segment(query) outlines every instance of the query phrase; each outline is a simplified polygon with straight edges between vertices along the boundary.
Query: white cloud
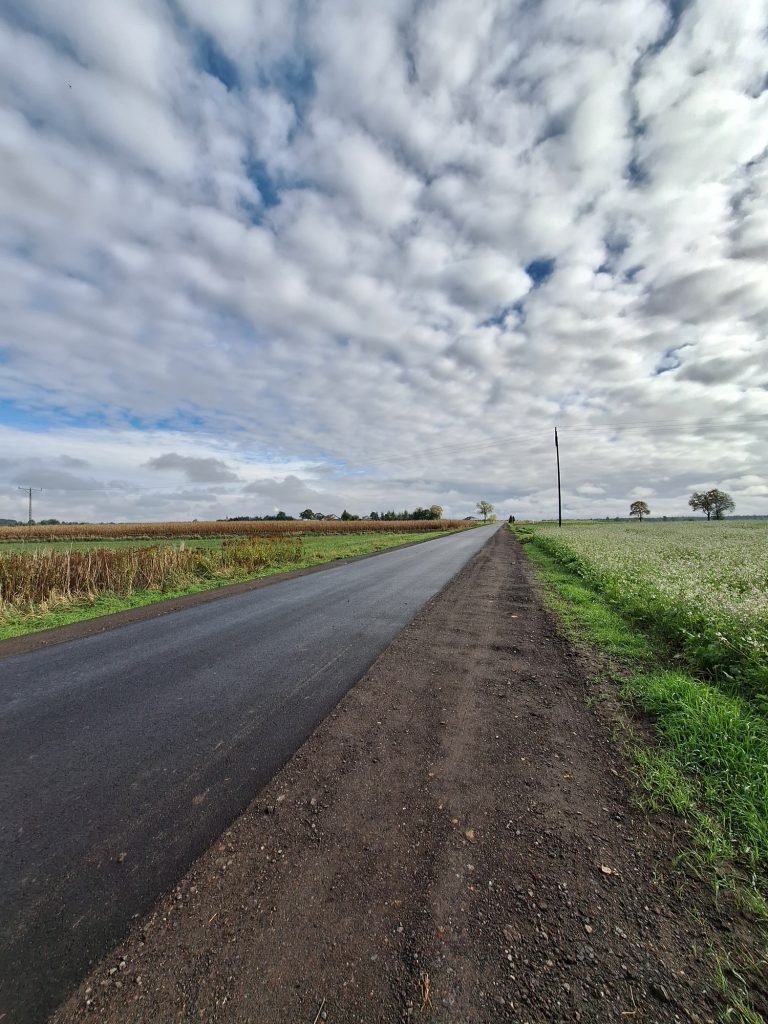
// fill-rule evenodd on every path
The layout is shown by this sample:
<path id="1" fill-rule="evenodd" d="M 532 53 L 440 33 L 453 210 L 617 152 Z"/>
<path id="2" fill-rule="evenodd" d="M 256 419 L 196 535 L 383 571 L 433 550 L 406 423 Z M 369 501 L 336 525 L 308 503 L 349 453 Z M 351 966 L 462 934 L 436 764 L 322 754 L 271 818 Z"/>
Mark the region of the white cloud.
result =
<path id="1" fill-rule="evenodd" d="M 46 478 L 60 518 L 181 517 L 269 511 L 292 501 L 337 510 L 438 503 L 464 516 L 483 495 L 521 516 L 553 509 L 552 425 L 561 425 L 568 514 L 622 514 L 634 489 L 661 514 L 683 511 L 690 481 L 731 481 L 739 512 L 765 511 L 768 359 L 765 346 L 768 162 L 764 153 L 766 39 L 764 0 L 728 5 L 692 1 L 676 19 L 663 0 L 598 1 L 525 3 L 387 0 L 373 6 L 330 0 L 311 5 L 180 0 L 174 9 L 156 0 L 47 0 L 11 1 L 0 24 L 0 364 L 1 434 L 38 462 L 9 464 L 0 517 L 16 510 L 15 474 L 25 469 Z M 171 452 L 194 487 L 172 491 L 148 462 Z M 533 282 L 525 268 L 537 259 L 554 261 L 549 279 Z M 233 477 L 194 478 L 192 465 L 219 465 Z M 52 451 L 89 464 L 66 466 Z"/>

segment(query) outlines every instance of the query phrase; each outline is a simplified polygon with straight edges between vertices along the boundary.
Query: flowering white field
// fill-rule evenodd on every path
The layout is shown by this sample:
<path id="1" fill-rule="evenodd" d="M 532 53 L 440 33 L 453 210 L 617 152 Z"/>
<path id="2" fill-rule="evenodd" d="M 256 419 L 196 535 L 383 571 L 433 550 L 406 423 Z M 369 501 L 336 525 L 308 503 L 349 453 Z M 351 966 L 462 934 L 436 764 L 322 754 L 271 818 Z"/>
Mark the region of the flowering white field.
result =
<path id="1" fill-rule="evenodd" d="M 535 535 L 545 550 L 567 563 L 631 617 L 677 645 L 697 667 L 748 696 L 768 699 L 768 522 L 760 521 L 722 521 L 565 524 L 561 529 L 549 523 L 535 526 Z"/>

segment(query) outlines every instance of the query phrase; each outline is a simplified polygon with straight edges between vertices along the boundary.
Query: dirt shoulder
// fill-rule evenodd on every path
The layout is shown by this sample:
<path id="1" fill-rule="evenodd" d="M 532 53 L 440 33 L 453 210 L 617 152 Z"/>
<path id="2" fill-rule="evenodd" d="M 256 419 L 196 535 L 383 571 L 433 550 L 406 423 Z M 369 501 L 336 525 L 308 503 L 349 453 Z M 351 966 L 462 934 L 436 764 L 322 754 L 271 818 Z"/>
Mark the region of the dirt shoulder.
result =
<path id="1" fill-rule="evenodd" d="M 53 1017 L 56 1024 L 97 1019 L 113 1022 L 229 1021 L 388 1022 L 404 1019 L 459 1022 L 528 1021 L 640 1022 L 715 1021 L 719 1010 L 710 965 L 703 954 L 710 942 L 711 898 L 693 879 L 679 896 L 671 863 L 677 846 L 673 819 L 646 816 L 635 807 L 606 709 L 590 700 L 582 666 L 532 589 L 525 559 L 508 531 L 500 530 L 454 581 L 421 612 L 247 811 Z"/>

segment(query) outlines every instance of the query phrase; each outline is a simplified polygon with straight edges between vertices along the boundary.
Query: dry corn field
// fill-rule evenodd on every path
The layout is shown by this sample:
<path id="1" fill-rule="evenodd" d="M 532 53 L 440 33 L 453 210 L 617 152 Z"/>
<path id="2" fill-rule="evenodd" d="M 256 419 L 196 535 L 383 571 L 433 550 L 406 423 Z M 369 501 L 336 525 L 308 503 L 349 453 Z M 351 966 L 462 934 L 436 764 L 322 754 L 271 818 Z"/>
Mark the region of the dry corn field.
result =
<path id="1" fill-rule="evenodd" d="M 237 521 L 82 524 L 0 527 L 0 542 L 47 542 L 67 540 L 78 541 L 102 540 L 187 538 L 192 539 L 233 536 L 272 537 L 297 536 L 304 534 L 331 535 L 337 534 L 450 531 L 469 527 L 476 524 L 462 520 L 356 521 L 299 521 Z"/>
<path id="2" fill-rule="evenodd" d="M 225 541 L 220 549 L 162 546 L 113 549 L 97 548 L 86 550 L 48 550 L 0 555 L 0 610 L 24 611 L 42 605 L 92 598 L 105 593 L 126 596 L 138 591 L 179 589 L 197 582 L 247 575 L 267 567 L 280 567 L 298 563 L 302 559 L 303 547 L 300 536 Z"/>

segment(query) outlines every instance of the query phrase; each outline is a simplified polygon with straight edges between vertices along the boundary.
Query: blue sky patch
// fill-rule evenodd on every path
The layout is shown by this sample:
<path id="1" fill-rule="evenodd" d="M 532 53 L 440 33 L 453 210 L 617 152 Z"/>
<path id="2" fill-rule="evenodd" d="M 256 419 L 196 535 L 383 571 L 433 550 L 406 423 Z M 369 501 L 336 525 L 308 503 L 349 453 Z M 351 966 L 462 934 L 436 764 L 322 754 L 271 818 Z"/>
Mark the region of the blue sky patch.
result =
<path id="1" fill-rule="evenodd" d="M 556 262 L 555 258 L 542 258 L 530 262 L 524 269 L 533 282 L 534 287 L 538 287 L 547 282 L 554 272 Z"/>
<path id="2" fill-rule="evenodd" d="M 261 85 L 277 89 L 295 108 L 299 121 L 303 120 L 316 92 L 315 65 L 307 54 L 295 53 L 278 61 L 265 73 L 260 76 Z"/>
<path id="3" fill-rule="evenodd" d="M 524 319 L 525 314 L 523 302 L 519 300 L 512 304 L 501 308 L 499 311 L 482 321 L 479 325 L 480 327 L 503 326 L 506 319 L 511 313 L 516 313 L 521 320 Z"/>
<path id="4" fill-rule="evenodd" d="M 676 369 L 683 365 L 678 353 L 681 348 L 669 348 L 654 369 L 654 375 L 659 376 Z"/>
<path id="5" fill-rule="evenodd" d="M 39 432 L 47 432 L 60 426 L 90 428 L 108 426 L 107 418 L 102 412 L 73 413 L 61 406 L 53 405 L 42 407 L 25 405 L 10 399 L 0 399 L 0 424 L 18 429 Z"/>
<path id="6" fill-rule="evenodd" d="M 213 38 L 205 32 L 196 33 L 198 61 L 200 66 L 203 71 L 219 80 L 225 87 L 229 91 L 240 88 L 240 76 L 236 66 L 218 46 Z"/>
<path id="7" fill-rule="evenodd" d="M 649 176 L 647 171 L 641 162 L 637 154 L 633 154 L 627 165 L 626 174 L 629 181 L 633 186 L 640 187 L 647 183 Z"/>
<path id="8" fill-rule="evenodd" d="M 265 208 L 273 207 L 280 204 L 280 194 L 277 184 L 270 174 L 264 161 L 251 158 L 246 161 L 245 168 L 246 175 L 259 191 Z"/>

